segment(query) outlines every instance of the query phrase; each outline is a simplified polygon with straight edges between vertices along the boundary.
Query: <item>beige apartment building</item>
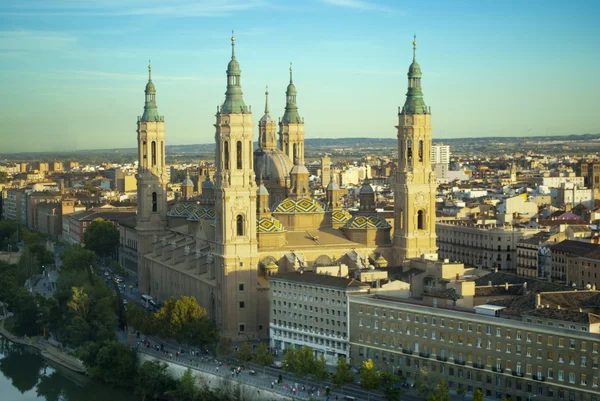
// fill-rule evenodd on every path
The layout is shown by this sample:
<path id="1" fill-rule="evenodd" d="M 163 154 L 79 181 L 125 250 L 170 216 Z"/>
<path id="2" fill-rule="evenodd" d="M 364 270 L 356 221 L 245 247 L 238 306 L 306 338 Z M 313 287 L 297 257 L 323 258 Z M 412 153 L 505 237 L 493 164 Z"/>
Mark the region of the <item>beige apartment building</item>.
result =
<path id="1" fill-rule="evenodd" d="M 315 357 L 319 358 L 322 354 L 328 364 L 334 365 L 339 357 L 349 358 L 349 350 L 347 332 L 347 303 L 348 295 L 360 292 L 365 292 L 370 286 L 354 279 L 310 272 L 295 271 L 286 273 L 281 273 L 270 277 L 270 336 L 271 346 L 279 350 L 284 350 L 293 347 L 310 346 L 315 352 Z M 239 307 L 243 308 L 244 301 L 240 301 Z"/>
<path id="2" fill-rule="evenodd" d="M 436 224 L 438 251 L 441 258 L 459 261 L 467 265 L 506 271 L 517 271 L 516 245 L 521 239 L 538 233 L 538 229 L 519 228 L 509 225 L 499 225 L 495 223 L 479 223 L 468 220 L 444 220 Z"/>
<path id="3" fill-rule="evenodd" d="M 518 401 L 530 400 L 533 394 L 539 400 L 597 401 L 600 394 L 598 386 L 600 373 L 598 367 L 600 340 L 600 318 L 598 304 L 600 292 L 596 291 L 529 293 L 524 296 L 508 298 L 496 304 L 480 305 L 470 308 L 446 306 L 442 307 L 416 299 L 405 299 L 375 295 L 349 296 L 350 327 L 349 331 L 352 363 L 355 367 L 370 357 L 381 370 L 393 371 L 413 382 L 420 371 L 426 371 L 435 379 L 444 378 L 452 390 L 463 388 L 470 392 L 480 389 L 486 397 L 499 399 L 508 398 Z"/>

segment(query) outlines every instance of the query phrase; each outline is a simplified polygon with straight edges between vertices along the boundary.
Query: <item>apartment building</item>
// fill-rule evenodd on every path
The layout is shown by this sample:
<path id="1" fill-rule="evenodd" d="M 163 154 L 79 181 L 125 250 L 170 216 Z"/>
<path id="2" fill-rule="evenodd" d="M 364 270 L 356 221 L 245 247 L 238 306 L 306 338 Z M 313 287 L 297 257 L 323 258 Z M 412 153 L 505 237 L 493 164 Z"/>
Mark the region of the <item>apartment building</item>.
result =
<path id="1" fill-rule="evenodd" d="M 493 303 L 477 305 L 473 308 L 453 307 L 440 298 L 442 307 L 416 299 L 406 299 L 377 295 L 353 295 L 349 297 L 349 334 L 352 363 L 355 367 L 367 359 L 372 358 L 379 370 L 400 374 L 412 381 L 423 370 L 429 372 L 432 377 L 445 379 L 451 389 L 457 390 L 462 388 L 469 392 L 480 389 L 486 397 L 499 399 L 510 398 L 517 401 L 531 400 L 533 394 L 539 400 L 597 401 L 600 395 L 598 362 L 600 345 L 600 291 L 535 292 L 525 290 L 525 295 L 508 297 Z"/>
<path id="2" fill-rule="evenodd" d="M 600 245 L 581 241 L 570 240 L 566 240 L 554 245 L 550 248 L 551 252 L 551 280 L 558 283 L 573 284 L 577 285 L 577 276 L 573 277 L 574 273 L 570 273 L 569 270 L 575 270 L 579 262 L 578 258 L 584 256 L 589 253 L 600 249 Z M 569 277 L 575 278 L 575 281 L 571 282 L 570 281 Z"/>
<path id="3" fill-rule="evenodd" d="M 521 239 L 538 233 L 539 229 L 524 228 L 507 225 L 498 225 L 494 223 L 480 223 L 470 220 L 446 220 L 436 223 L 438 252 L 441 258 L 461 262 L 468 265 L 505 271 L 517 271 L 516 245 Z"/>
<path id="4" fill-rule="evenodd" d="M 270 339 L 272 347 L 281 350 L 293 347 L 310 346 L 318 359 L 322 354 L 328 364 L 334 365 L 339 357 L 349 357 L 349 351 L 347 331 L 348 320 L 347 311 L 347 303 L 348 295 L 360 292 L 365 292 L 370 288 L 368 284 L 362 283 L 354 279 L 310 272 L 295 271 L 270 276 Z M 240 308 L 244 307 L 244 301 L 240 301 Z"/>
<path id="5" fill-rule="evenodd" d="M 541 232 L 530 237 L 520 239 L 517 243 L 517 274 L 520 276 L 536 278 L 549 278 L 551 274 L 551 260 L 550 247 L 557 236 L 548 232 Z"/>

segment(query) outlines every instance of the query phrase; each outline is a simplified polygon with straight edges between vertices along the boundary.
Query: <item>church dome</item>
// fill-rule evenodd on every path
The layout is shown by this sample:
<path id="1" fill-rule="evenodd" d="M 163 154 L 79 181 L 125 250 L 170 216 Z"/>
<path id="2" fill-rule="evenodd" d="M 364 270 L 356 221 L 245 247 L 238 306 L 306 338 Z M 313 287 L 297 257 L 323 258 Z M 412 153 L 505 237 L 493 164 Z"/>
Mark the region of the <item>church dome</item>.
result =
<path id="1" fill-rule="evenodd" d="M 341 224 L 345 223 L 352 218 L 351 214 L 344 210 L 342 211 L 333 211 L 332 214 L 332 222 L 335 223 Z"/>
<path id="2" fill-rule="evenodd" d="M 213 208 L 197 205 L 194 211 L 190 214 L 187 220 L 191 221 L 208 220 L 213 220 L 215 217 L 215 212 Z"/>
<path id="3" fill-rule="evenodd" d="M 391 228 L 390 224 L 382 217 L 374 215 L 376 216 L 356 216 L 347 221 L 343 228 L 350 229 L 387 229 Z"/>
<path id="4" fill-rule="evenodd" d="M 298 199 L 286 198 L 278 204 L 273 207 L 272 212 L 275 213 L 296 214 L 305 213 L 324 213 L 326 210 L 326 206 L 322 203 L 311 198 L 302 198 Z"/>
<path id="5" fill-rule="evenodd" d="M 155 86 L 151 80 L 147 83 L 145 90 L 146 93 L 155 93 L 156 91 L 156 90 Z"/>
<path id="6" fill-rule="evenodd" d="M 288 175 L 293 166 L 293 165 L 289 158 L 281 150 L 274 148 L 267 148 L 263 149 L 257 149 L 254 153 L 254 168 L 257 174 L 260 174 L 265 181 L 284 180 Z"/>
<path id="7" fill-rule="evenodd" d="M 413 61 L 410 66 L 409 68 L 408 75 L 410 77 L 419 78 L 417 77 L 422 77 L 422 72 L 419 64 L 415 61 Z"/>
<path id="8" fill-rule="evenodd" d="M 366 179 L 360 189 L 360 194 L 373 194 L 374 192 L 373 188 L 367 180 Z"/>
<path id="9" fill-rule="evenodd" d="M 174 217 L 188 217 L 193 214 L 197 206 L 195 203 L 177 203 L 168 211 L 167 216 Z"/>
<path id="10" fill-rule="evenodd" d="M 186 176 L 186 177 L 183 182 L 182 186 L 185 187 L 193 187 L 193 183 L 189 176 Z"/>
<path id="11" fill-rule="evenodd" d="M 214 184 L 210 180 L 208 176 L 206 176 L 206 180 L 202 183 L 202 189 L 210 189 L 214 188 Z"/>
<path id="12" fill-rule="evenodd" d="M 264 217 L 257 220 L 257 233 L 280 233 L 286 231 L 281 222 L 273 217 L 269 216 L 270 217 Z"/>
<path id="13" fill-rule="evenodd" d="M 335 190 L 339 190 L 340 188 L 338 184 L 333 180 L 331 180 L 328 185 L 326 189 L 329 191 Z"/>

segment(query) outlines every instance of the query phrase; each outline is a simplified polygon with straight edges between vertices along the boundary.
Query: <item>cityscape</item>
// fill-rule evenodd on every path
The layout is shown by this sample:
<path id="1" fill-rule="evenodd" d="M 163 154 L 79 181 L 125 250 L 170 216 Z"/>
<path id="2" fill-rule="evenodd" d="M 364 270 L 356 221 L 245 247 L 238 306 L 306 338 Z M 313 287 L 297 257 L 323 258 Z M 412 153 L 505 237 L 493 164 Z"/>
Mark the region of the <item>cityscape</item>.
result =
<path id="1" fill-rule="evenodd" d="M 574 12 L 561 3 L 513 5 L 514 16 L 480 4 L 459 14 L 446 3 L 427 4 L 419 11 L 388 1 L 326 0 L 294 5 L 285 2 L 179 1 L 176 6 L 133 2 L 80 5 L 61 1 L 0 7 L 0 19 L 8 28 L 0 33 L 0 57 L 7 59 L 7 93 L 30 84 L 30 77 L 47 77 L 36 100 L 17 95 L 5 111 L 22 110 L 6 120 L 0 140 L 0 388 L 5 401 L 153 400 L 180 401 L 214 400 L 431 401 L 598 401 L 600 394 L 600 133 L 594 77 L 585 88 L 578 85 L 599 60 L 576 44 L 567 50 L 571 69 L 558 79 L 544 79 L 550 71 L 563 68 L 562 60 L 543 69 L 542 62 L 564 43 L 559 34 L 575 35 L 591 27 L 595 3 Z M 182 32 L 201 21 L 219 34 L 199 41 L 211 58 L 191 77 L 185 67 L 175 67 L 190 35 L 160 51 L 150 44 L 142 49 L 151 59 L 126 54 L 129 44 Z M 76 71 L 87 28 L 105 38 L 119 35 L 123 46 L 113 43 L 117 69 L 99 63 L 102 73 Z M 505 57 L 503 44 L 526 31 L 523 47 L 538 46 L 538 55 L 525 56 L 510 74 L 488 67 L 495 78 L 477 83 L 489 51 Z M 421 16 L 425 8 L 434 21 L 413 24 L 417 33 L 401 28 L 373 60 L 350 50 L 397 28 L 391 19 Z M 27 104 L 50 107 L 50 98 L 58 116 L 72 114 L 60 129 L 53 117 L 46 117 L 47 137 L 40 137 L 39 122 L 21 118 Z M 476 55 L 481 38 L 465 39 L 466 50 L 444 46 L 448 38 L 482 24 L 491 28 L 480 30 L 490 46 Z M 314 26 L 313 33 L 292 24 L 280 38 L 268 28 L 258 29 L 260 17 L 280 16 L 274 27 L 285 27 L 291 12 Z M 66 55 L 39 75 L 25 66 L 30 56 Z M 62 70 L 73 81 L 54 97 L 47 95 Z M 226 18 L 243 29 L 230 32 L 214 22 Z M 495 25 L 518 30 L 494 41 Z M 333 35 L 334 49 L 318 43 L 322 32 Z M 353 23 L 365 37 L 343 38 Z M 57 37 L 52 16 L 65 23 L 66 30 Z M 564 112 L 580 89 L 581 106 Z M 193 109 L 186 103 L 190 92 L 201 95 Z M 87 94 L 66 100 L 83 85 L 91 88 Z M 549 24 L 565 21 L 559 32 L 547 33 Z M 523 21 L 538 14 L 534 32 Z M 334 22 L 313 11 L 337 13 Z M 458 18 L 452 23 L 439 18 L 437 12 Z M 348 58 L 356 62 L 353 72 L 344 69 Z M 98 89 L 107 78 L 122 82 Z M 131 21 L 131 28 L 116 27 L 117 21 Z M 598 46 L 598 38 L 585 37 L 583 42 Z M 126 73 L 133 58 L 137 74 Z M 504 95 L 509 86 L 519 100 Z"/>

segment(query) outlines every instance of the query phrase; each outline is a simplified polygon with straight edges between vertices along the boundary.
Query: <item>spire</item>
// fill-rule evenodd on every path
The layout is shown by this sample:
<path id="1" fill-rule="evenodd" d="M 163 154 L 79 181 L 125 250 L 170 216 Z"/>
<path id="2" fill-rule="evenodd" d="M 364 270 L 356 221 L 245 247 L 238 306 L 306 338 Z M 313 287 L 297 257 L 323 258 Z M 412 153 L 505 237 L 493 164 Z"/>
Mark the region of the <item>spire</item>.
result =
<path id="1" fill-rule="evenodd" d="M 286 93 L 286 105 L 284 114 L 282 120 L 283 123 L 302 123 L 302 120 L 298 113 L 298 107 L 296 103 L 296 90 L 295 86 L 293 82 L 292 72 L 293 70 L 291 62 L 289 69 L 290 73 L 290 82 L 287 88 Z"/>
<path id="2" fill-rule="evenodd" d="M 162 117 L 158 113 L 156 102 L 156 89 L 151 77 L 152 67 L 149 59 L 148 71 L 149 75 L 148 82 L 145 88 L 145 101 L 144 112 L 139 121 L 146 122 L 151 122 L 162 121 Z"/>
<path id="3" fill-rule="evenodd" d="M 269 115 L 269 110 L 268 97 L 269 93 L 268 90 L 268 86 L 266 86 L 266 90 L 265 94 L 266 98 L 265 103 L 265 115 Z"/>
<path id="4" fill-rule="evenodd" d="M 239 64 L 236 59 L 235 54 L 235 37 L 232 30 L 231 44 L 232 48 L 232 53 L 231 60 L 228 65 L 227 72 L 227 83 L 226 98 L 220 111 L 222 113 L 234 114 L 247 113 L 248 109 L 244 102 L 242 93 L 240 80 L 241 76 L 241 72 Z"/>
<path id="5" fill-rule="evenodd" d="M 408 74 L 408 91 L 406 95 L 406 100 L 403 108 L 400 114 L 429 114 L 429 111 L 424 102 L 423 95 L 421 88 L 421 82 L 422 74 L 421 69 L 416 60 L 416 51 L 417 43 L 415 34 L 413 44 L 413 61 L 409 68 Z"/>

